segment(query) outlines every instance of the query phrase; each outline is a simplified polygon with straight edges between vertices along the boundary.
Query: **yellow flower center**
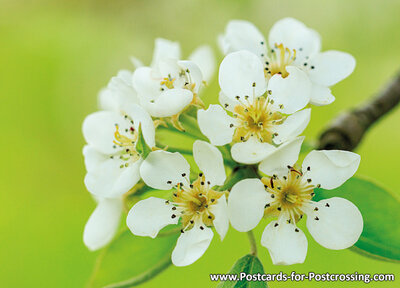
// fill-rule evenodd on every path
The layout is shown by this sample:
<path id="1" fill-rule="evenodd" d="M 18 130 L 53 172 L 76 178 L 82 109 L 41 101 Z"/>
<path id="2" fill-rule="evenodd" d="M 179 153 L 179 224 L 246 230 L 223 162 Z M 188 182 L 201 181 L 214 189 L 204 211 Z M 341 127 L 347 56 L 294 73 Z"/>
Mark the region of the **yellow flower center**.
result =
<path id="1" fill-rule="evenodd" d="M 233 116 L 237 119 L 236 125 L 232 124 L 230 125 L 236 127 L 233 139 L 235 142 L 246 141 L 251 137 L 256 137 L 261 142 L 266 142 L 271 143 L 274 135 L 273 129 L 274 125 L 280 125 L 284 120 L 285 116 L 279 112 L 272 108 L 272 100 L 268 100 L 267 98 L 263 97 L 254 98 L 252 102 L 249 102 L 245 96 L 247 102 L 241 102 L 241 104 L 234 107 L 234 112 Z"/>
<path id="2" fill-rule="evenodd" d="M 130 137 L 123 135 L 119 132 L 119 125 L 115 124 L 116 130 L 114 133 L 114 139 L 113 141 L 115 149 L 119 147 L 123 149 L 115 155 L 110 156 L 111 159 L 118 157 L 126 163 L 120 165 L 120 168 L 128 167 L 130 163 L 133 163 L 140 159 L 140 154 L 136 150 L 136 141 L 138 137 L 138 133 L 133 126 L 133 121 L 131 120 L 132 126 L 125 129 L 125 132 L 130 134 Z M 126 120 L 129 117 L 125 116 Z"/>
<path id="3" fill-rule="evenodd" d="M 211 206 L 217 203 L 218 199 L 224 195 L 224 192 L 215 191 L 210 186 L 210 182 L 205 182 L 205 177 L 201 173 L 197 180 L 188 186 L 181 183 L 177 185 L 176 191 L 173 196 L 173 204 L 176 206 L 172 209 L 181 214 L 182 222 L 185 231 L 186 230 L 192 228 L 195 223 L 202 223 L 207 226 L 213 226 L 213 221 L 215 217 L 210 211 Z M 177 217 L 177 215 L 173 213 L 172 217 Z"/>
<path id="4" fill-rule="evenodd" d="M 265 64 L 264 73 L 265 77 L 269 79 L 271 77 L 276 74 L 280 74 L 285 79 L 289 74 L 286 69 L 286 66 L 290 65 L 296 58 L 296 51 L 294 48 L 292 51 L 289 49 L 284 47 L 283 44 L 278 44 L 280 45 L 275 44 L 275 49 L 271 49 L 270 57 L 265 57 L 264 55 L 265 60 Z"/>
<path id="5" fill-rule="evenodd" d="M 301 172 L 291 167 L 289 167 L 288 175 L 280 178 L 275 175 L 272 177 L 263 177 L 262 181 L 265 186 L 266 190 L 270 193 L 271 199 L 265 206 L 264 215 L 267 216 L 274 216 L 278 217 L 284 214 L 289 222 L 295 223 L 303 216 L 305 206 L 310 203 L 311 200 L 314 195 L 314 185 L 309 184 L 309 179 L 307 180 Z"/>

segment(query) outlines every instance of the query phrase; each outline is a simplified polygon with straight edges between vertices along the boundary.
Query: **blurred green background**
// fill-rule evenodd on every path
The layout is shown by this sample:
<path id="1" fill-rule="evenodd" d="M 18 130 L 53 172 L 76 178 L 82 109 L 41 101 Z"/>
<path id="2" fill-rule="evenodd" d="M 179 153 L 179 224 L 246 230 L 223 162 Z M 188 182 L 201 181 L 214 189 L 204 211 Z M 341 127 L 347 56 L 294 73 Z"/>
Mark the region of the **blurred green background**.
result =
<path id="1" fill-rule="evenodd" d="M 131 68 L 129 56 L 134 55 L 150 63 L 154 38 L 159 36 L 180 41 L 186 56 L 199 44 L 209 43 L 216 49 L 216 38 L 230 19 L 239 18 L 253 21 L 265 34 L 275 21 L 286 16 L 295 17 L 319 31 L 323 38 L 323 49 L 336 49 L 350 52 L 357 60 L 357 68 L 351 76 L 334 87 L 333 91 L 338 100 L 331 105 L 313 110 L 312 121 L 305 134 L 310 138 L 316 137 L 327 123 L 342 110 L 355 106 L 372 96 L 392 77 L 400 65 L 400 1 L 376 1 L 370 0 L 336 1 L 245 1 L 211 0 L 145 1 L 22 1 L 0 0 L 0 110 L 1 115 L 0 228 L 0 287 L 84 287 L 91 273 L 97 254 L 88 251 L 82 242 L 83 227 L 95 205 L 82 183 L 85 172 L 81 150 L 84 143 L 81 133 L 81 123 L 85 116 L 97 108 L 97 93 L 120 68 Z M 222 244 L 216 236 L 210 248 L 202 258 L 193 265 L 183 268 L 172 267 L 142 287 L 214 287 L 215 283 L 210 283 L 208 273 L 226 273 L 236 260 L 248 252 L 247 236 L 231 229 Z M 400 193 L 399 169 L 400 113 L 398 108 L 371 130 L 357 151 L 363 156 L 358 174 L 372 177 L 395 192 Z M 396 273 L 399 277 L 399 264 L 382 262 L 363 257 L 350 251 L 333 251 L 322 248 L 308 235 L 309 251 L 305 264 L 286 267 L 272 265 L 266 249 L 260 247 L 260 256 L 267 272 L 322 272 Z M 365 287 L 362 283 L 275 283 L 270 287 Z M 206 92 L 209 100 L 217 95 L 218 87 L 215 79 Z M 400 287 L 400 279 L 393 283 L 371 283 L 368 287 Z M 260 225 L 255 234 L 259 239 L 264 225 Z M 129 265 L 141 265 L 134 261 Z"/>

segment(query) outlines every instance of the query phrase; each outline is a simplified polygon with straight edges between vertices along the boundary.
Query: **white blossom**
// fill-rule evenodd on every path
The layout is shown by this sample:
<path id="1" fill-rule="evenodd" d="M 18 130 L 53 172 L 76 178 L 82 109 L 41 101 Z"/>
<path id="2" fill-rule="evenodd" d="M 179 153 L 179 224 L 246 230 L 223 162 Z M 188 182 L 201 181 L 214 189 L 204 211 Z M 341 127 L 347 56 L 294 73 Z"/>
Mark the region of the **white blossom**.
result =
<path id="1" fill-rule="evenodd" d="M 264 216 L 278 218 L 267 225 L 262 236 L 261 244 L 268 249 L 274 264 L 281 265 L 289 265 L 304 262 L 307 252 L 307 239 L 297 224 L 302 219 L 304 214 L 307 215 L 307 227 L 310 233 L 319 244 L 329 249 L 344 249 L 353 245 L 359 238 L 363 229 L 363 221 L 361 213 L 356 206 L 346 199 L 335 197 L 317 202 L 312 200 L 315 188 L 333 189 L 340 186 L 356 172 L 360 162 L 360 155 L 351 152 L 335 150 L 327 151 L 312 151 L 305 158 L 300 169 L 296 168 L 293 164 L 297 161 L 301 143 L 293 141 L 285 145 L 280 146 L 277 153 L 261 162 L 259 168 L 262 172 L 271 176 L 260 179 L 248 179 L 242 180 L 233 186 L 229 196 L 228 207 L 231 223 L 234 228 L 243 232 L 253 229 Z"/>
<path id="2" fill-rule="evenodd" d="M 303 109 L 308 102 L 302 100 L 310 88 L 310 82 L 304 73 L 294 66 L 288 68 L 292 73 L 284 79 L 278 75 L 272 77 L 267 85 L 264 78 L 263 66 L 258 57 L 249 51 L 240 51 L 232 53 L 225 57 L 221 64 L 219 74 L 219 81 L 221 89 L 220 100 L 225 110 L 219 105 L 210 105 L 208 110 L 198 110 L 198 121 L 201 132 L 208 137 L 211 143 L 215 145 L 222 145 L 233 143 L 231 151 L 233 159 L 238 162 L 248 164 L 257 163 L 276 151 L 276 146 L 291 140 L 303 132 L 310 120 L 311 108 Z M 230 117 L 227 112 L 232 113 Z"/>
<path id="3" fill-rule="evenodd" d="M 140 236 L 148 236 L 154 238 L 162 228 L 170 224 L 177 224 L 180 218 L 182 225 L 182 232 L 172 253 L 172 261 L 174 265 L 179 266 L 190 265 L 203 255 L 207 249 L 213 237 L 213 233 L 211 227 L 215 227 L 222 240 L 226 235 L 229 224 L 225 192 L 220 192 L 216 188 L 224 183 L 226 178 L 222 155 L 217 148 L 206 142 L 198 140 L 193 144 L 193 153 L 196 164 L 202 172 L 196 180 L 191 182 L 189 178 L 190 174 L 190 166 L 181 154 L 158 150 L 150 153 L 142 165 L 140 170 L 142 178 L 147 185 L 156 189 L 165 190 L 174 189 L 172 200 L 168 200 L 152 197 L 140 201 L 132 207 L 127 218 L 127 224 L 133 234 Z"/>
<path id="4" fill-rule="evenodd" d="M 274 24 L 269 33 L 268 42 L 258 29 L 251 22 L 240 20 L 233 20 L 228 23 L 225 34 L 220 36 L 219 40 L 220 46 L 225 54 L 242 50 L 247 50 L 258 56 L 264 68 L 266 81 L 272 79 L 275 75 L 279 75 L 283 78 L 287 77 L 292 73 L 291 69 L 295 67 L 305 73 L 312 83 L 310 94 L 304 95 L 305 99 L 315 105 L 326 105 L 332 103 L 335 99 L 329 87 L 349 76 L 355 68 L 355 60 L 350 54 L 334 50 L 321 52 L 321 40 L 319 34 L 314 30 L 307 27 L 298 20 L 291 18 L 284 18 Z M 294 98 L 298 98 L 298 96 L 290 95 Z"/>

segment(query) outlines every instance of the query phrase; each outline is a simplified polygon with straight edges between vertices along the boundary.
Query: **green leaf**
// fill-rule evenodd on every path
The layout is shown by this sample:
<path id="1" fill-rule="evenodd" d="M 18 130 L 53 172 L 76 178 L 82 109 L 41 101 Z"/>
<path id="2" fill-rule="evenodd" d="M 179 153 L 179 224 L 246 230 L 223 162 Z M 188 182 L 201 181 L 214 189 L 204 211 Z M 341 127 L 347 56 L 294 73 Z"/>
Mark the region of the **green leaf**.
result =
<path id="1" fill-rule="evenodd" d="M 235 274 L 239 276 L 241 272 L 248 274 L 264 274 L 264 270 L 262 264 L 258 258 L 254 255 L 248 254 L 237 261 L 228 273 L 229 274 Z M 218 284 L 216 288 L 264 288 L 268 287 L 266 282 L 260 281 L 246 281 L 245 279 L 240 281 L 225 281 Z"/>
<path id="2" fill-rule="evenodd" d="M 391 193 L 387 190 L 369 180 L 353 177 L 340 187 L 333 190 L 316 189 L 316 201 L 337 196 L 348 199 L 356 205 L 362 213 L 364 221 L 364 228 L 361 236 L 359 240 L 351 250 L 380 260 L 400 262 L 400 226 L 398 222 L 400 211 L 400 201 L 398 196 Z"/>
<path id="3" fill-rule="evenodd" d="M 136 277 L 142 280 L 144 274 L 152 270 L 157 270 L 157 268 L 165 268 L 169 265 L 162 267 L 163 263 L 169 264 L 165 261 L 169 260 L 170 256 L 179 234 L 177 233 L 162 237 L 158 237 L 154 239 L 147 237 L 134 236 L 129 230 L 125 230 L 107 247 L 102 251 L 97 260 L 93 273 L 89 282 L 88 287 L 93 288 L 103 287 L 110 284 L 119 282 Z"/>
<path id="4" fill-rule="evenodd" d="M 150 148 L 145 141 L 142 131 L 141 125 L 140 123 L 139 128 L 138 137 L 136 147 L 137 152 L 141 155 L 143 159 L 147 159 L 146 158 L 150 152 L 152 152 L 151 146 Z"/>

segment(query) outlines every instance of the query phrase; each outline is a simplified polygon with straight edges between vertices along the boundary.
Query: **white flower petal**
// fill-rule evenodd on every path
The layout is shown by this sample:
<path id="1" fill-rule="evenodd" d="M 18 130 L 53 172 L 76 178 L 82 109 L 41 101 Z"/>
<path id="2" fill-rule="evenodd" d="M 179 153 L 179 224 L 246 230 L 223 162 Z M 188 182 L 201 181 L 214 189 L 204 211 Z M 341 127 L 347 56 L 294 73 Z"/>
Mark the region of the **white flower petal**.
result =
<path id="1" fill-rule="evenodd" d="M 145 183 L 149 186 L 156 189 L 167 190 L 171 189 L 172 186 L 185 180 L 185 177 L 189 177 L 190 170 L 190 166 L 186 160 L 181 154 L 176 152 L 175 153 L 159 150 L 150 153 L 146 158 L 141 166 L 140 171 L 141 176 Z"/>
<path id="2" fill-rule="evenodd" d="M 228 115 L 224 109 L 219 105 L 210 105 L 207 110 L 200 109 L 197 113 L 197 118 L 200 130 L 210 141 L 214 145 L 221 146 L 232 142 L 232 139 L 235 129 L 229 126 L 234 123 L 234 119 Z"/>
<path id="3" fill-rule="evenodd" d="M 140 67 L 134 71 L 132 79 L 134 88 L 135 88 L 138 94 L 140 101 L 148 101 L 155 100 L 158 95 L 160 94 L 161 90 L 161 84 L 162 76 L 151 68 L 149 67 Z"/>
<path id="4" fill-rule="evenodd" d="M 280 125 L 275 125 L 273 131 L 279 134 L 273 138 L 274 144 L 280 144 L 296 137 L 302 133 L 307 126 L 310 120 L 311 114 L 311 109 L 307 108 L 299 111 L 287 117 L 287 119 Z"/>
<path id="5" fill-rule="evenodd" d="M 213 221 L 213 224 L 216 230 L 220 236 L 221 240 L 222 241 L 226 235 L 227 232 L 229 227 L 229 219 L 228 208 L 225 195 L 223 195 L 217 200 L 216 204 L 212 205 L 211 205 L 209 209 L 212 214 L 214 214 L 215 218 Z"/>
<path id="6" fill-rule="evenodd" d="M 335 97 L 331 94 L 331 90 L 327 87 L 321 86 L 317 84 L 313 83 L 312 85 L 311 92 L 311 96 L 310 103 L 317 106 L 321 106 L 330 104 L 335 101 Z"/>
<path id="7" fill-rule="evenodd" d="M 84 137 L 87 143 L 92 146 L 97 150 L 105 154 L 112 154 L 121 149 L 117 148 L 114 148 L 114 134 L 116 130 L 115 124 L 121 126 L 125 125 L 126 121 L 121 115 L 115 112 L 109 111 L 98 111 L 87 116 L 84 120 L 82 129 Z"/>
<path id="8" fill-rule="evenodd" d="M 273 263 L 275 265 L 289 265 L 303 263 L 306 257 L 308 244 L 305 234 L 293 224 L 289 224 L 285 221 L 281 221 L 280 225 L 274 226 L 278 223 L 276 221 L 272 221 L 265 229 L 262 235 L 261 244 L 268 249 Z"/>
<path id="9" fill-rule="evenodd" d="M 152 67 L 156 67 L 160 61 L 162 61 L 166 59 L 176 59 L 176 60 L 181 58 L 181 51 L 180 46 L 178 42 L 174 42 L 166 39 L 161 38 L 157 38 L 155 41 L 155 46 L 153 54 L 152 64 L 151 65 Z"/>
<path id="10" fill-rule="evenodd" d="M 123 204 L 121 199 L 109 199 L 105 198 L 100 200 L 96 208 L 91 215 L 88 220 L 86 224 L 84 229 L 83 240 L 86 246 L 91 250 L 96 250 L 101 248 L 108 244 L 112 240 L 116 233 L 119 225 L 122 211 Z"/>
<path id="11" fill-rule="evenodd" d="M 202 86 L 203 82 L 203 77 L 202 72 L 200 68 L 195 62 L 191 61 L 178 61 L 179 66 L 185 70 L 190 82 L 190 84 L 195 84 L 193 93 L 198 93 L 201 86 Z"/>
<path id="12" fill-rule="evenodd" d="M 193 93 L 187 89 L 183 89 L 178 88 L 174 89 L 171 89 L 161 92 L 158 97 L 152 101 L 142 102 L 141 103 L 152 116 L 157 117 L 167 117 L 172 116 L 181 112 L 184 108 L 190 104 L 193 98 Z"/>
<path id="13" fill-rule="evenodd" d="M 293 66 L 287 66 L 286 69 L 290 74 L 285 78 L 278 74 L 276 74 L 270 79 L 268 84 L 268 88 L 272 93 L 269 97 L 274 100 L 274 105 L 278 110 L 279 105 L 283 105 L 283 107 L 280 111 L 287 114 L 291 114 L 303 108 L 307 105 L 310 100 L 311 92 L 311 83 L 308 78 L 307 74 L 298 68 Z"/>
<path id="14" fill-rule="evenodd" d="M 198 260 L 205 252 L 209 246 L 213 237 L 213 233 L 211 229 L 203 226 L 204 230 L 200 229 L 199 225 L 194 225 L 194 227 L 188 231 L 183 232 L 178 239 L 176 246 L 172 253 L 172 263 L 176 266 L 186 266 L 191 264 Z"/>
<path id="15" fill-rule="evenodd" d="M 220 90 L 219 97 L 219 101 L 222 106 L 228 111 L 233 112 L 235 106 L 240 104 L 240 102 L 235 99 L 232 99 L 228 97 L 221 91 Z"/>
<path id="16" fill-rule="evenodd" d="M 271 176 L 275 174 L 279 176 L 283 176 L 287 174 L 288 170 L 287 167 L 288 165 L 293 166 L 297 162 L 302 144 L 305 138 L 306 137 L 297 137 L 297 138 L 289 142 L 283 144 L 276 149 L 275 152 L 268 156 L 260 163 L 259 167 L 260 171 L 261 171 L 267 175 Z"/>
<path id="17" fill-rule="evenodd" d="M 141 129 L 146 143 L 151 147 L 155 147 L 155 130 L 154 123 L 150 115 L 143 108 L 138 105 L 134 104 L 127 104 L 124 108 L 126 113 L 131 117 L 134 122 L 134 126 L 137 131 L 139 130 L 139 125 L 141 125 Z"/>
<path id="18" fill-rule="evenodd" d="M 100 110 L 106 110 L 117 111 L 119 107 L 118 106 L 118 102 L 115 98 L 115 93 L 114 93 L 107 88 L 102 88 L 99 93 L 98 96 L 98 106 Z"/>
<path id="19" fill-rule="evenodd" d="M 228 199 L 228 204 L 229 218 L 232 225 L 235 229 L 241 232 L 246 232 L 255 228 L 264 215 L 264 207 L 268 199 L 268 195 L 264 188 L 263 183 L 258 179 L 245 179 L 240 181 L 233 186 Z"/>
<path id="20" fill-rule="evenodd" d="M 225 35 L 222 36 L 223 47 L 223 53 L 226 54 L 237 51 L 242 50 L 246 50 L 251 52 L 260 57 L 261 55 L 266 53 L 266 43 L 264 37 L 256 27 L 251 23 L 247 21 L 241 20 L 232 20 L 227 24 Z"/>
<path id="21" fill-rule="evenodd" d="M 133 56 L 130 57 L 131 62 L 135 68 L 136 69 L 144 66 L 143 62 L 138 58 Z"/>
<path id="22" fill-rule="evenodd" d="M 120 70 L 116 76 L 111 78 L 106 88 L 102 90 L 99 94 L 99 107 L 104 110 L 113 110 L 118 112 L 124 106 L 129 103 L 139 103 L 139 99 L 136 91 L 133 87 L 133 83 L 132 78 L 133 73 L 128 70 Z"/>
<path id="23" fill-rule="evenodd" d="M 139 236 L 148 236 L 152 238 L 155 238 L 160 230 L 166 226 L 170 224 L 177 224 L 180 217 L 171 217 L 175 213 L 172 209 L 173 205 L 163 199 L 152 197 L 150 197 L 135 204 L 128 213 L 126 221 L 127 225 L 133 234 Z"/>
<path id="24" fill-rule="evenodd" d="M 89 172 L 96 170 L 99 165 L 100 165 L 110 157 L 104 154 L 97 151 L 96 149 L 89 145 L 85 145 L 83 149 L 83 153 L 85 164 L 86 170 Z"/>
<path id="25" fill-rule="evenodd" d="M 100 197 L 117 197 L 129 191 L 140 179 L 139 167 L 140 167 L 142 160 L 139 160 L 133 163 L 130 163 L 128 167 L 120 168 L 126 162 L 118 158 L 111 159 L 109 158 L 95 169 L 87 173 L 84 182 L 89 192 Z"/>
<path id="26" fill-rule="evenodd" d="M 329 86 L 333 85 L 349 76 L 353 71 L 355 67 L 356 62 L 353 56 L 347 53 L 338 51 L 332 51 L 334 50 L 320 53 L 311 58 L 309 62 L 309 67 L 313 66 L 315 68 L 309 70 L 308 73 L 309 76 L 312 81 L 323 86 Z"/>
<path id="27" fill-rule="evenodd" d="M 229 54 L 224 58 L 220 66 L 219 75 L 219 84 L 224 94 L 231 99 L 235 99 L 236 96 L 240 96 L 243 100 L 243 96 L 249 96 L 249 100 L 251 103 L 253 96 L 257 97 L 263 94 L 266 90 L 266 82 L 264 76 L 263 65 L 260 59 L 253 53 L 244 50 Z"/>
<path id="28" fill-rule="evenodd" d="M 309 57 L 319 52 L 321 46 L 321 42 L 319 34 L 314 30 L 307 27 L 301 22 L 295 19 L 291 18 L 285 18 L 276 22 L 271 29 L 269 35 L 269 43 L 272 48 L 276 44 L 282 44 L 286 47 L 290 49 L 296 49 L 296 62 L 300 63 L 305 60 L 306 57 Z"/>
<path id="29" fill-rule="evenodd" d="M 322 188 L 329 189 L 333 189 L 341 185 L 351 177 L 352 177 L 357 170 L 360 163 L 360 155 L 349 151 L 331 150 L 321 150 L 319 151 L 311 151 L 305 158 L 302 165 L 302 170 L 307 172 L 306 177 L 307 179 L 311 179 L 311 184 L 316 185 L 320 184 Z M 309 171 L 306 170 L 310 167 Z"/>
<path id="30" fill-rule="evenodd" d="M 231 150 L 232 158 L 237 162 L 245 164 L 254 164 L 258 163 L 264 159 L 264 158 L 273 153 L 276 149 L 274 146 L 268 143 L 263 143 L 259 141 L 254 137 L 250 137 L 246 142 L 242 142 L 236 143 L 232 146 Z"/>
<path id="31" fill-rule="evenodd" d="M 213 145 L 201 140 L 196 140 L 193 145 L 193 156 L 195 161 L 199 168 L 204 174 L 206 179 L 211 182 L 211 186 L 218 185 L 223 185 L 225 181 L 226 176 L 223 159 L 221 152 Z"/>
<path id="32" fill-rule="evenodd" d="M 189 57 L 188 59 L 192 61 L 197 64 L 201 71 L 203 76 L 204 80 L 208 82 L 211 80 L 214 75 L 216 66 L 216 62 L 215 57 L 213 51 L 210 46 L 206 45 L 204 45 L 195 49 Z"/>
<path id="33" fill-rule="evenodd" d="M 363 218 L 358 208 L 351 202 L 343 198 L 333 197 L 333 198 L 322 200 L 316 203 L 316 207 L 318 207 L 318 212 L 311 208 L 309 213 L 307 213 L 307 227 L 310 233 L 317 242 L 324 247 L 336 250 L 349 248 L 358 241 L 363 229 Z"/>

